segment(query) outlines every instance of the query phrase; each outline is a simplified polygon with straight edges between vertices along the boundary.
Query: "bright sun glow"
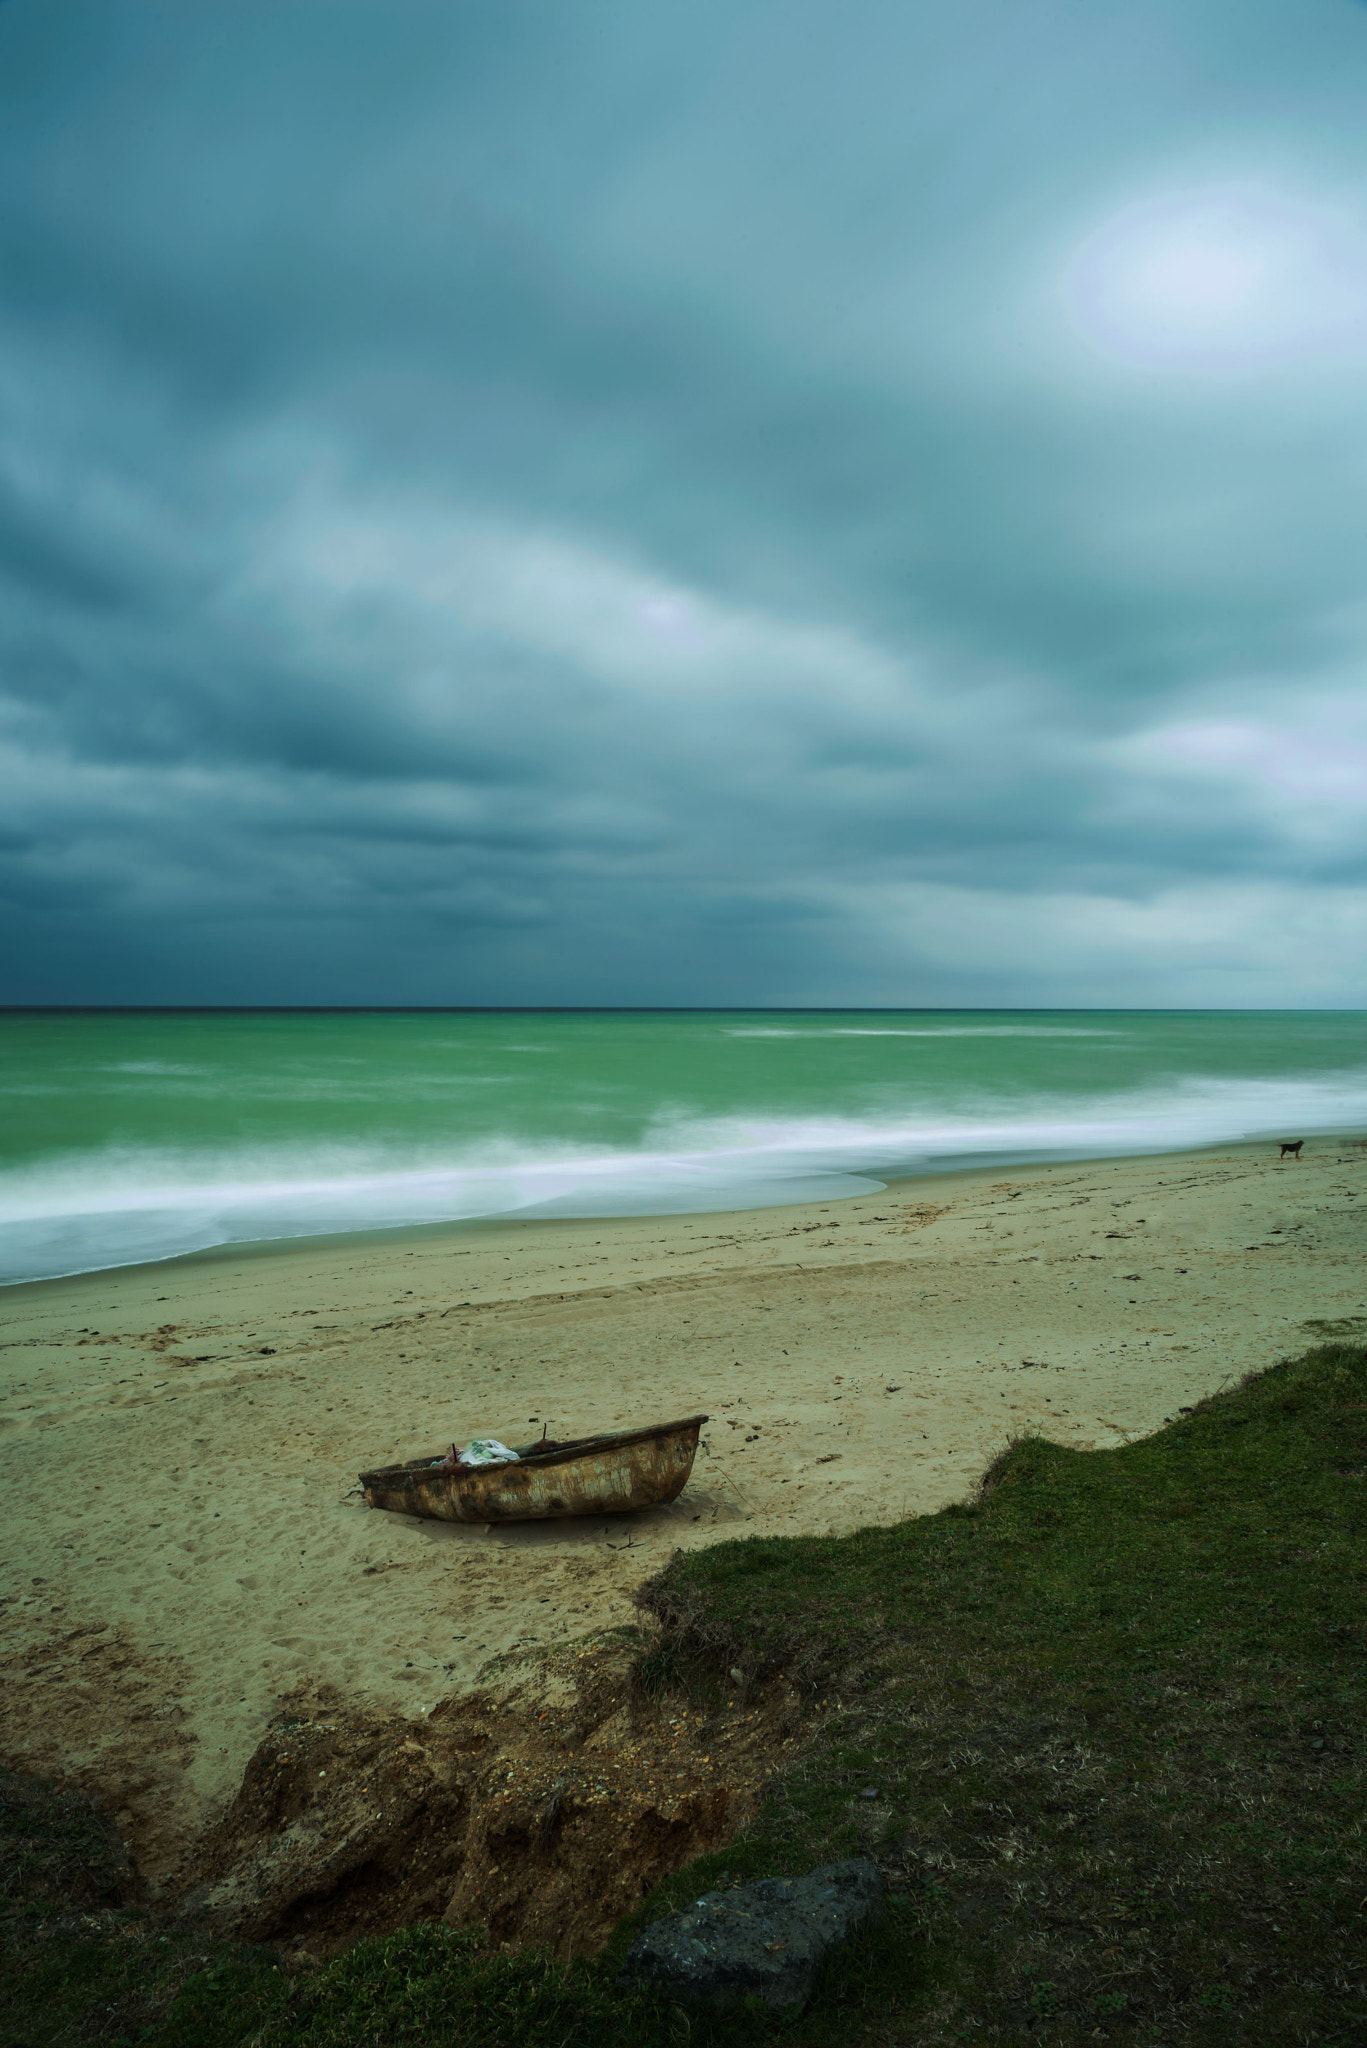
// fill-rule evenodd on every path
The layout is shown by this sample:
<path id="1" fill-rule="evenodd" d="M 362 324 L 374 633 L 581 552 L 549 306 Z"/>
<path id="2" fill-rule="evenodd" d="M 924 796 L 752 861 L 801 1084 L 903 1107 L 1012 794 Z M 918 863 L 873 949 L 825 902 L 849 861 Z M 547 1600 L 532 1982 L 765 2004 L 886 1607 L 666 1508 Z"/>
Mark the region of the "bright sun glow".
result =
<path id="1" fill-rule="evenodd" d="M 1194 235 L 1152 252 L 1136 263 L 1128 282 L 1130 299 L 1153 316 L 1198 322 L 1241 312 L 1253 304 L 1268 266 L 1259 251 L 1223 246 L 1214 238 Z"/>
<path id="2" fill-rule="evenodd" d="M 1131 360 L 1198 367 L 1238 366 L 1318 354 L 1358 353 L 1367 341 L 1367 238 L 1328 210 L 1254 187 L 1210 187 L 1166 195 L 1122 210 L 1086 239 L 1068 269 L 1067 294 L 1074 319 L 1090 341 Z"/>

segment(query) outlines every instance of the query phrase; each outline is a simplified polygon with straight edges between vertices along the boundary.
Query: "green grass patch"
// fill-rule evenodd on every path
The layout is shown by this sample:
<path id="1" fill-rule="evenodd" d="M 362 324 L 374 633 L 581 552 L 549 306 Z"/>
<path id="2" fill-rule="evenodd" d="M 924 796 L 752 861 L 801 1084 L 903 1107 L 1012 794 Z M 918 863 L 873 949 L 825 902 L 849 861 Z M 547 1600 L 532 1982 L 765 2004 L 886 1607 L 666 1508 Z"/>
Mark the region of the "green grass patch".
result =
<path id="1" fill-rule="evenodd" d="M 146 2042 L 169 2048 L 236 2048 L 282 2001 L 285 1986 L 274 1955 L 239 1944 L 206 1943 L 191 1930 L 168 1928 L 140 1906 L 136 1881 L 121 1842 L 90 1801 L 0 1772 L 0 1952 L 6 1996 L 0 2003 L 0 2042 L 7 2048 L 67 2048 L 67 2044 L 99 2042 L 113 2048 Z"/>
<path id="2" fill-rule="evenodd" d="M 991 1471 L 977 1505 L 839 1540 L 749 1541 L 679 1557 L 646 1592 L 679 1660 L 760 1683 L 770 1670 L 800 1669 L 830 1704 L 817 1740 L 774 1793 L 746 1855 L 777 1868 L 868 1847 L 902 1888 L 894 1913 L 925 1956 L 925 1986 L 912 2012 L 898 1996 L 876 2015 L 876 2037 L 914 2042 L 1367 2042 L 1367 1858 L 1363 1842 L 1367 1531 L 1367 1349 L 1336 1343 L 1275 1367 L 1147 1440 L 1110 1453 L 1079 1453 L 1038 1440 L 1019 1443 Z"/>
<path id="3" fill-rule="evenodd" d="M 1096 1454 L 1026 1440 L 997 1463 L 976 1505 L 842 1539 L 746 1540 L 678 1556 L 643 1596 L 665 1632 L 643 1659 L 642 1682 L 733 1697 L 783 1671 L 809 1690 L 816 1731 L 743 1839 L 666 1882 L 599 1959 L 571 1964 L 489 1950 L 473 1935 L 427 1925 L 357 1947 L 305 1979 L 288 1979 L 266 1953 L 198 1945 L 191 1930 L 159 1927 L 128 1902 L 113 1843 L 81 1802 L 52 1802 L 56 1820 L 0 1799 L 10 1884 L 5 1931 L 11 1997 L 0 2040 L 35 2048 L 92 2040 L 163 2048 L 656 2048 L 875 2043 L 1051 2044 L 1367 2044 L 1367 1853 L 1363 1839 L 1367 1438 L 1367 1347 L 1337 1341 L 1276 1367 L 1143 1442 Z M 891 1882 L 890 1920 L 840 1959 L 812 2011 L 793 2025 L 754 2011 L 690 2023 L 658 2000 L 617 1998 L 611 1979 L 636 1927 L 712 1885 L 800 1869 L 854 1851 L 874 1854 Z"/>

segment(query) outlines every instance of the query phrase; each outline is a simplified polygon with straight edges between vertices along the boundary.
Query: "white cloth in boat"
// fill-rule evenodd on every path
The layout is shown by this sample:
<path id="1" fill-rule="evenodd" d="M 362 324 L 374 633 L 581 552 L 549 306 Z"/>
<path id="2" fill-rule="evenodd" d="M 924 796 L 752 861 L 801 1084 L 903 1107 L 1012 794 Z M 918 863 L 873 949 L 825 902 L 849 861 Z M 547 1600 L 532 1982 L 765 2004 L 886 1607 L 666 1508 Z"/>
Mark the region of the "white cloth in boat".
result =
<path id="1" fill-rule="evenodd" d="M 495 1439 L 475 1439 L 462 1448 L 460 1455 L 462 1466 L 484 1466 L 518 1461 L 518 1454 Z"/>

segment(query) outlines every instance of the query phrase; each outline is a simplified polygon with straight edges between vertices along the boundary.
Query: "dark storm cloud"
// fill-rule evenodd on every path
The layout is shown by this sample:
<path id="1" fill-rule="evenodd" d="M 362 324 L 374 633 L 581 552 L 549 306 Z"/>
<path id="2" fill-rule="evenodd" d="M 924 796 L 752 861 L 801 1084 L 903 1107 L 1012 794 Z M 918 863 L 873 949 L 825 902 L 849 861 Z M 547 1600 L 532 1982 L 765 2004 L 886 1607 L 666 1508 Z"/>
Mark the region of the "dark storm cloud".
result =
<path id="1" fill-rule="evenodd" d="M 0 10 L 0 408 L 0 877 L 11 1001 L 1362 1001 L 1367 770 L 1360 381 L 1367 348 L 1367 21 L 1345 0 L 1069 4 L 638 6 L 143 0 L 13 0 Z"/>

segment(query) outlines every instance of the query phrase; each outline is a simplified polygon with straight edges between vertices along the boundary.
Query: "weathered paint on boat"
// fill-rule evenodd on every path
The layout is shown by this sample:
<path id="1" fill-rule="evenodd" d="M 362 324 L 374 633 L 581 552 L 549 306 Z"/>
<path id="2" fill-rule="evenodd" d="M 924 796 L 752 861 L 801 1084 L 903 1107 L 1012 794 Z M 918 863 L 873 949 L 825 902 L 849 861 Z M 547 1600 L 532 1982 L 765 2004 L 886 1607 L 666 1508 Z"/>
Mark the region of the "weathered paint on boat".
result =
<path id="1" fill-rule="evenodd" d="M 681 1492 L 691 1473 L 701 1426 L 709 1419 L 701 1415 L 640 1430 L 563 1442 L 539 1456 L 533 1448 L 513 1463 L 470 1469 L 440 1470 L 434 1462 L 439 1453 L 359 1475 L 368 1506 L 425 1518 L 480 1523 L 619 1513 L 669 1503 Z"/>

